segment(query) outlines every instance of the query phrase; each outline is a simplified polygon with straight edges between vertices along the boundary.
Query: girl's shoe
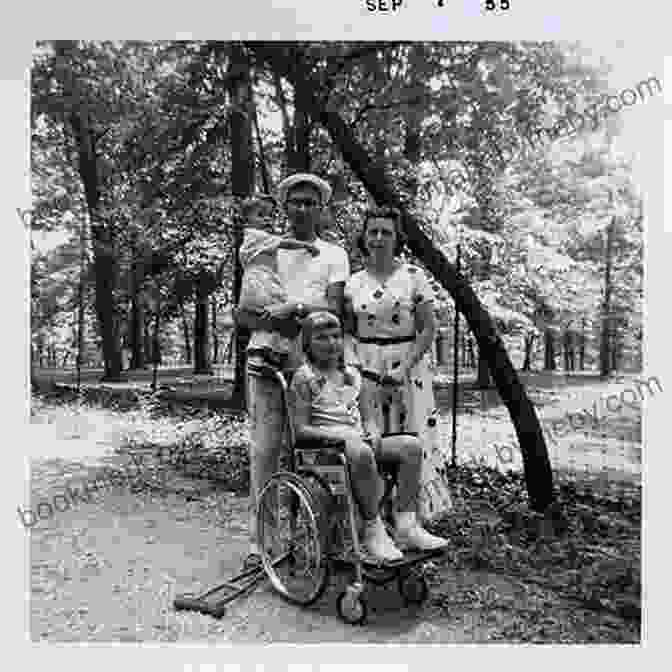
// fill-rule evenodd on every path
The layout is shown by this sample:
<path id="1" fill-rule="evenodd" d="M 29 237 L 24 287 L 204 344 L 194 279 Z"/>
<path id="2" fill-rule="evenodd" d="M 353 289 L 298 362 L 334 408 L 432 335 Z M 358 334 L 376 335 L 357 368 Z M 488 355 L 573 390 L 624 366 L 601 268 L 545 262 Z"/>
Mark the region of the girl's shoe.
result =
<path id="1" fill-rule="evenodd" d="M 449 542 L 444 538 L 433 535 L 427 531 L 418 523 L 415 512 L 405 512 L 396 514 L 395 542 L 398 547 L 411 550 L 430 551 L 436 550 L 447 547 Z"/>
<path id="2" fill-rule="evenodd" d="M 374 559 L 381 562 L 390 562 L 399 560 L 403 558 L 403 553 L 396 547 L 394 542 L 387 532 L 380 516 L 378 516 L 372 520 L 364 522 L 363 539 L 362 544 L 365 551 Z"/>

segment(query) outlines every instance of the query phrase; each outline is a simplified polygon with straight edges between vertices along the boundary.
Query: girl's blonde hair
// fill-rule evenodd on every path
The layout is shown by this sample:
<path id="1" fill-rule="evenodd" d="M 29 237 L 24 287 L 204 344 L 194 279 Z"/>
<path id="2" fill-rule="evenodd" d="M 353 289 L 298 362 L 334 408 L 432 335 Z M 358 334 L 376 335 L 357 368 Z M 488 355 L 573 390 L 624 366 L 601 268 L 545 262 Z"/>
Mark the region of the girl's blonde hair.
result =
<path id="1" fill-rule="evenodd" d="M 320 329 L 338 327 L 343 334 L 343 329 L 341 321 L 336 315 L 328 311 L 316 311 L 311 313 L 303 320 L 301 337 L 302 341 L 302 349 L 309 363 L 314 365 L 314 360 L 311 347 L 312 339 L 315 331 Z M 354 380 L 351 374 L 346 368 L 343 352 L 339 360 L 339 368 L 344 374 L 346 384 L 353 384 Z"/>

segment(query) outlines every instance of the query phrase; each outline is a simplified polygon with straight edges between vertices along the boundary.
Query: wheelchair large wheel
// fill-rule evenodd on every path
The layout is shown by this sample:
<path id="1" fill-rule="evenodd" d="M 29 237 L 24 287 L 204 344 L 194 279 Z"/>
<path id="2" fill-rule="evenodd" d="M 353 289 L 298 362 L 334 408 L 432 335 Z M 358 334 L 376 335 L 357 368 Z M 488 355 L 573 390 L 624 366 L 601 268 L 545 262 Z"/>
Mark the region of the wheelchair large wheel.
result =
<path id="1" fill-rule="evenodd" d="M 288 600 L 297 604 L 308 605 L 319 599 L 328 584 L 330 574 L 328 552 L 328 515 L 322 499 L 316 491 L 320 484 L 288 472 L 279 472 L 270 479 L 260 494 L 257 517 L 260 551 L 264 569 L 275 590 Z"/>

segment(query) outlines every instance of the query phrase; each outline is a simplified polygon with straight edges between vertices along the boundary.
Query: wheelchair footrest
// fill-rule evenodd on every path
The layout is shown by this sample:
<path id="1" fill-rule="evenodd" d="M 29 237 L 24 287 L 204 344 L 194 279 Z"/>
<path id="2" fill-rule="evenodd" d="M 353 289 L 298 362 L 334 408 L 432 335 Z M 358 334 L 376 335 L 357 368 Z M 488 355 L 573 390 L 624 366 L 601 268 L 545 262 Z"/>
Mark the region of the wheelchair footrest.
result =
<path id="1" fill-rule="evenodd" d="M 428 550 L 404 550 L 404 557 L 398 560 L 386 563 L 384 566 L 401 568 L 409 566 L 431 559 L 439 557 L 445 554 L 447 548 L 438 548 L 440 549 Z"/>
<path id="2" fill-rule="evenodd" d="M 404 557 L 398 560 L 384 562 L 374 559 L 363 551 L 361 557 L 362 566 L 367 569 L 376 570 L 400 570 L 428 560 L 442 556 L 446 552 L 446 548 L 423 551 L 418 550 L 404 551 Z M 335 553 L 330 556 L 332 561 L 338 565 L 352 565 L 357 561 L 357 557 L 353 550 L 349 549 L 339 553 Z"/>

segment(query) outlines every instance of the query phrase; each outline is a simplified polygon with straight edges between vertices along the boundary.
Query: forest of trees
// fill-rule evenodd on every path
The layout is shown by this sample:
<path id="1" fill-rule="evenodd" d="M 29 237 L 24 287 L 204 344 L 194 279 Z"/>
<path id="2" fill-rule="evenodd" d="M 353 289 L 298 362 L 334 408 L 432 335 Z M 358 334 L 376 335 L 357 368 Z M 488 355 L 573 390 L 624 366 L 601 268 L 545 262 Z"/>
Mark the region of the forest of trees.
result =
<path id="1" fill-rule="evenodd" d="M 511 361 L 523 368 L 611 371 L 641 366 L 643 267 L 643 207 L 627 161 L 611 149 L 619 130 L 619 115 L 605 116 L 598 130 L 531 149 L 519 129 L 537 129 L 593 103 L 606 90 L 608 71 L 589 65 L 578 45 L 543 43 L 443 43 L 38 42 L 32 69 L 32 231 L 59 237 L 59 243 L 45 250 L 33 243 L 31 312 L 33 365 L 65 366 L 101 364 L 105 380 L 120 380 L 126 368 L 141 369 L 157 358 L 185 361 L 201 374 L 229 356 L 227 328 L 241 278 L 235 252 L 242 238 L 239 201 L 254 192 L 271 192 L 280 179 L 293 171 L 311 171 L 332 183 L 335 197 L 324 215 L 327 233 L 346 247 L 355 270 L 360 263 L 354 243 L 364 208 L 376 201 L 401 208 L 410 253 L 435 279 L 440 317 L 450 320 L 456 306 L 474 336 L 481 379 L 490 374 L 511 414 L 524 454 L 545 456 L 542 433 Z M 460 275 L 453 268 L 458 237 L 461 245 Z M 455 194 L 455 172 L 465 175 L 464 189 Z M 237 357 L 237 384 L 241 385 L 241 357 Z"/>

